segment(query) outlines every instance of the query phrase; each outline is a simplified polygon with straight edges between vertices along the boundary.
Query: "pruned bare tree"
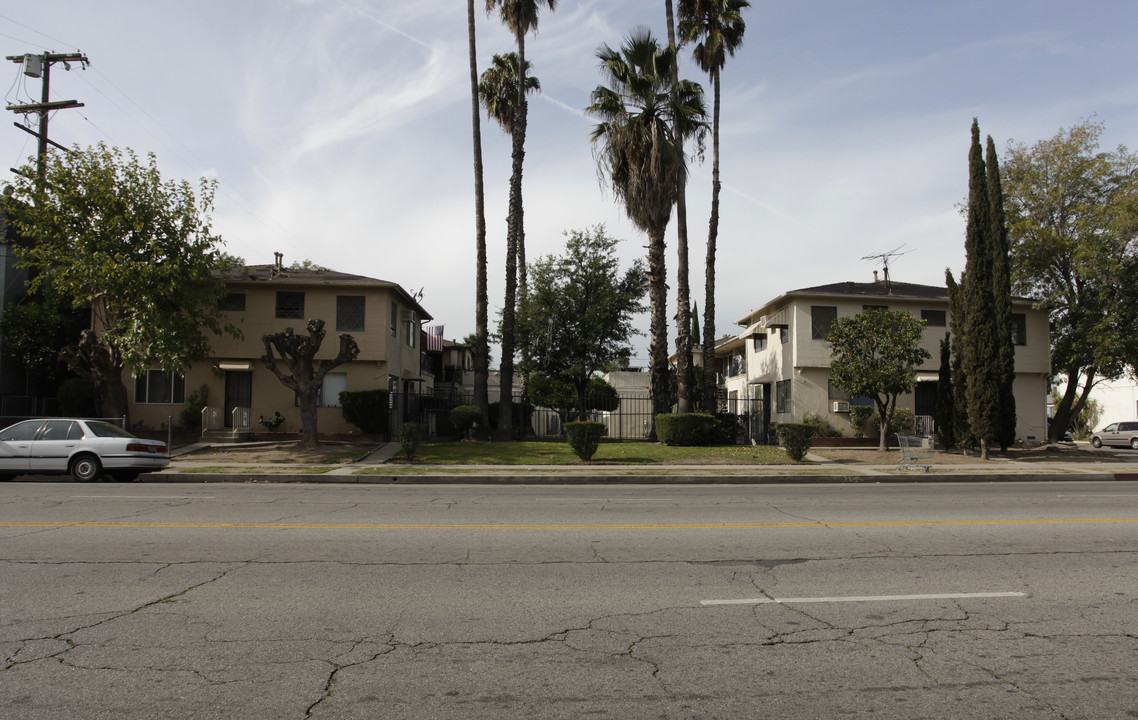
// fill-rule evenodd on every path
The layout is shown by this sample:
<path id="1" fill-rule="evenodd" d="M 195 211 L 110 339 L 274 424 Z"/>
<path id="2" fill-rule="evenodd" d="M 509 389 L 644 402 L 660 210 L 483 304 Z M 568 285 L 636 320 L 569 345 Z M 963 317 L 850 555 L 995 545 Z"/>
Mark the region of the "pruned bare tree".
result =
<path id="1" fill-rule="evenodd" d="M 315 448 L 319 445 L 317 429 L 317 409 L 320 390 L 325 376 L 333 368 L 357 358 L 360 351 L 355 339 L 349 334 L 341 334 L 338 354 L 332 360 L 315 360 L 326 334 L 324 320 L 312 319 L 307 324 L 307 336 L 296 335 L 291 327 L 279 332 L 262 336 L 266 351 L 260 360 L 287 387 L 293 390 L 299 403 L 302 423 L 300 447 Z M 278 356 L 292 374 L 286 375 L 277 364 Z"/>

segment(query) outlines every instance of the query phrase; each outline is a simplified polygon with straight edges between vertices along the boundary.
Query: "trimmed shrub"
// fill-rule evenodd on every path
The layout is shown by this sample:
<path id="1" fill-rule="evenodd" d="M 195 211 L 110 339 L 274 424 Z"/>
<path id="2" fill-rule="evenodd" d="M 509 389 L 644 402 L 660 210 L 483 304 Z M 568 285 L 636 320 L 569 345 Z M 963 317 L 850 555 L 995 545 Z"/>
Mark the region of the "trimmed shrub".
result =
<path id="1" fill-rule="evenodd" d="M 574 453 L 582 460 L 587 462 L 591 460 L 599 445 L 600 439 L 604 436 L 606 429 L 603 423 L 592 421 L 572 421 L 565 423 L 564 428 L 569 444 Z"/>
<path id="2" fill-rule="evenodd" d="M 656 414 L 656 430 L 658 440 L 669 446 L 701 446 L 711 444 L 715 435 L 716 421 L 714 416 L 701 413 L 689 413 L 685 414 Z"/>
<path id="3" fill-rule="evenodd" d="M 711 443 L 715 445 L 735 445 L 740 421 L 740 416 L 730 413 L 716 413 L 714 417 L 714 428 Z"/>
<path id="4" fill-rule="evenodd" d="M 382 434 L 387 432 L 389 408 L 388 391 L 384 389 L 357 391 L 342 391 L 339 396 L 343 418 L 366 434 Z"/>
<path id="5" fill-rule="evenodd" d="M 179 414 L 179 423 L 181 428 L 190 429 L 200 427 L 202 422 L 202 410 L 207 406 L 209 391 L 207 384 L 203 384 L 189 394 L 186 401 L 186 407 L 181 410 Z"/>
<path id="6" fill-rule="evenodd" d="M 62 415 L 76 417 L 95 417 L 99 414 L 96 392 L 93 384 L 90 380 L 79 378 L 69 378 L 61 383 L 57 391 L 57 398 Z"/>
<path id="7" fill-rule="evenodd" d="M 826 419 L 819 417 L 812 413 L 807 413 L 803 418 L 802 423 L 813 428 L 813 437 L 841 437 L 843 432 L 831 425 Z"/>
<path id="8" fill-rule="evenodd" d="M 914 411 L 908 408 L 895 408 L 893 419 L 890 429 L 891 434 L 912 434 L 915 428 L 915 416 Z M 879 436 L 881 431 L 880 419 L 875 412 L 872 416 L 870 423 L 874 434 Z"/>
<path id="9" fill-rule="evenodd" d="M 424 426 L 418 423 L 405 422 L 401 424 L 398 435 L 400 446 L 402 451 L 406 457 L 408 462 L 413 462 L 415 451 L 425 435 Z"/>
<path id="10" fill-rule="evenodd" d="M 870 405 L 851 405 L 848 421 L 854 433 L 855 437 L 860 438 L 864 437 L 866 433 L 866 427 L 870 418 L 876 416 L 876 412 L 874 407 Z"/>
<path id="11" fill-rule="evenodd" d="M 450 419 L 455 431 L 459 433 L 464 439 L 471 440 L 473 435 L 474 428 L 481 421 L 482 417 L 481 413 L 478 408 L 472 405 L 460 405 L 450 409 Z"/>
<path id="12" fill-rule="evenodd" d="M 778 423 L 776 427 L 779 440 L 786 450 L 789 457 L 796 462 L 801 461 L 805 456 L 810 447 L 810 442 L 813 436 L 813 428 L 809 425 L 802 423 Z"/>

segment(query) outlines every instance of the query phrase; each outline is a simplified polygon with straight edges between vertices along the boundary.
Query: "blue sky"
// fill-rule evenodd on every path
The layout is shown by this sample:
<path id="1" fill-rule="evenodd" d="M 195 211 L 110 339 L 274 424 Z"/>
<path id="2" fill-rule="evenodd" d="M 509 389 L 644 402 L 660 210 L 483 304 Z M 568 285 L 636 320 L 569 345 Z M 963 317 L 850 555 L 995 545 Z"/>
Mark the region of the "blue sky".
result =
<path id="1" fill-rule="evenodd" d="M 474 330 L 474 232 L 465 1 L 459 0 L 163 0 L 37 0 L 0 9 L 0 42 L 5 54 L 84 51 L 91 67 L 52 70 L 52 100 L 79 99 L 86 107 L 58 112 L 51 120 L 51 139 L 67 145 L 103 142 L 156 153 L 166 177 L 217 177 L 220 183 L 213 223 L 231 252 L 251 263 L 271 263 L 274 253 L 423 290 L 423 306 L 457 339 Z M 955 206 L 966 197 L 969 132 L 973 116 L 1002 151 L 1009 140 L 1030 144 L 1093 115 L 1107 126 L 1103 145 L 1134 144 L 1138 133 L 1138 46 L 1133 42 L 1138 6 L 1133 0 L 1066 2 L 1046 0 L 752 0 L 745 43 L 723 72 L 722 197 L 718 266 L 718 333 L 735 332 L 734 320 L 786 290 L 845 280 L 868 281 L 877 265 L 861 258 L 904 247 L 890 267 L 894 279 L 935 284 L 963 265 L 963 223 Z M 663 0 L 562 0 L 526 44 L 544 93 L 532 99 L 526 159 L 526 227 L 529 258 L 560 251 L 563 231 L 605 223 L 627 259 L 642 255 L 645 241 L 599 181 L 588 137 L 593 123 L 581 113 L 599 80 L 594 52 L 601 43 L 617 46 L 634 26 L 665 32 Z M 483 120 L 492 312 L 501 305 L 510 143 L 495 124 Z M 701 298 L 710 185 L 710 157 L 693 168 L 688 194 L 693 298 Z M 0 127 L 0 176 L 34 152 L 34 138 L 6 123 Z M 512 39 L 495 18 L 478 11 L 479 67 L 495 53 L 512 50 Z M 6 105 L 39 98 L 39 80 L 23 79 L 16 64 L 5 62 Z M 674 222 L 669 231 L 669 265 L 675 267 Z M 646 357 L 647 337 L 642 337 L 636 355 Z M 686 75 L 705 79 L 689 61 Z"/>

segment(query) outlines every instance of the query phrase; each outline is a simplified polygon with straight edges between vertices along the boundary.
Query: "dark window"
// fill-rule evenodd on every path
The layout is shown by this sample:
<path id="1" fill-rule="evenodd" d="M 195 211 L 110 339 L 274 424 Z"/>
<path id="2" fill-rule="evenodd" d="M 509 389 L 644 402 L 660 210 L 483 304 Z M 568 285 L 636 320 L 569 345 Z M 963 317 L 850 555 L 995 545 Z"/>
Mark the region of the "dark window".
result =
<path id="1" fill-rule="evenodd" d="M 404 310 L 407 323 L 407 345 L 412 348 L 416 346 L 416 338 L 419 333 L 419 327 L 416 313 L 412 310 Z"/>
<path id="2" fill-rule="evenodd" d="M 925 321 L 926 325 L 932 327 L 946 327 L 947 321 L 946 311 L 940 310 L 921 310 L 921 319 Z"/>
<path id="3" fill-rule="evenodd" d="M 1011 323 L 1012 341 L 1013 345 L 1026 345 L 1026 315 L 1022 313 L 1011 313 Z"/>
<path id="4" fill-rule="evenodd" d="M 397 303 L 393 301 L 391 304 L 390 321 L 390 335 L 393 337 L 397 337 L 397 325 L 399 316 Z"/>
<path id="5" fill-rule="evenodd" d="M 8 442 L 21 441 L 29 441 L 33 439 L 42 424 L 42 420 L 32 420 L 19 423 L 3 430 L 0 434 L 0 441 Z"/>
<path id="6" fill-rule="evenodd" d="M 761 333 L 758 333 L 753 336 L 753 351 L 761 351 L 767 349 L 768 335 L 765 331 Z"/>
<path id="7" fill-rule="evenodd" d="M 832 380 L 828 380 L 828 401 L 848 401 L 852 398 L 849 392 L 841 390 L 834 385 Z"/>
<path id="8" fill-rule="evenodd" d="M 224 311 L 246 311 L 246 293 L 228 293 L 225 297 L 221 298 L 218 303 L 219 310 Z"/>
<path id="9" fill-rule="evenodd" d="M 77 423 L 67 420 L 48 420 L 45 425 L 39 440 L 75 440 L 82 438 L 82 433 Z"/>
<path id="10" fill-rule="evenodd" d="M 298 292 L 278 291 L 276 294 L 276 306 L 275 317 L 285 319 L 292 318 L 299 319 L 303 319 L 305 314 L 305 296 L 304 292 Z"/>
<path id="11" fill-rule="evenodd" d="M 811 306 L 811 335 L 812 339 L 827 339 L 837 318 L 837 308 L 834 306 Z"/>
<path id="12" fill-rule="evenodd" d="M 784 327 L 780 327 L 779 329 L 780 339 L 780 343 L 784 344 L 788 343 L 789 339 L 789 334 L 788 329 Z"/>
<path id="13" fill-rule="evenodd" d="M 338 331 L 363 331 L 365 327 L 365 296 L 337 296 L 337 308 L 336 325 Z"/>
<path id="14" fill-rule="evenodd" d="M 181 374 L 159 370 L 148 370 L 146 373 L 135 378 L 135 402 L 141 404 L 180 404 L 185 402 L 185 379 Z"/>
<path id="15" fill-rule="evenodd" d="M 790 412 L 791 404 L 791 379 L 777 381 L 775 384 L 775 413 L 785 413 Z"/>

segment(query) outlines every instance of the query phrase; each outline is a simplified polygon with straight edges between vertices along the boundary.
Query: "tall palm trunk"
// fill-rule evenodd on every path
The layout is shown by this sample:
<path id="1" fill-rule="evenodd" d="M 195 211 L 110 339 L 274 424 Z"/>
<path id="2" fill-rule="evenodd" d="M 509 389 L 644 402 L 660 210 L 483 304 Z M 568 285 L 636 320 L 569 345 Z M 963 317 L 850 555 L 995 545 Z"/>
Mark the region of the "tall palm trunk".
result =
<path id="1" fill-rule="evenodd" d="M 474 352 L 474 404 L 482 414 L 482 428 L 489 428 L 489 413 L 488 380 L 489 372 L 486 225 L 484 199 L 483 174 L 477 68 L 474 0 L 468 0 L 468 38 L 472 109 L 476 226 L 476 335 Z"/>
<path id="2" fill-rule="evenodd" d="M 677 179 L 676 217 L 677 223 L 677 339 L 677 371 L 678 413 L 692 413 L 692 348 L 689 270 L 689 261 L 686 207 L 686 163 L 680 167 Z M 675 25 L 672 0 L 665 0 L 669 46 L 676 52 Z M 673 86 L 678 84 L 678 63 L 673 63 L 671 77 Z M 675 140 L 678 150 L 683 154 L 683 139 L 676 135 Z M 677 121 L 673 116 L 673 132 L 676 132 Z"/>
<path id="3" fill-rule="evenodd" d="M 666 305 L 667 299 L 665 250 L 666 226 L 654 229 L 649 235 L 648 265 L 649 295 L 651 311 L 650 326 L 650 367 L 651 415 L 648 438 L 651 442 L 656 440 L 655 415 L 671 409 L 667 406 L 668 388 L 668 379 L 667 372 L 668 362 Z"/>
<path id="4" fill-rule="evenodd" d="M 507 233 L 506 286 L 502 317 L 502 354 L 500 378 L 500 396 L 498 426 L 498 435 L 501 440 L 513 437 L 513 400 L 512 393 L 514 373 L 515 335 L 515 325 L 518 279 L 519 246 L 524 242 L 522 192 L 522 180 L 526 118 L 525 85 L 525 49 L 524 32 L 515 32 L 518 49 L 518 83 L 514 127 L 512 135 L 512 158 L 513 166 L 510 185 L 509 209 Z"/>
<path id="5" fill-rule="evenodd" d="M 720 183 L 720 94 L 721 90 L 719 69 L 715 68 L 712 73 L 713 97 L 712 148 L 713 157 L 712 172 L 712 194 L 706 255 L 704 320 L 703 335 L 703 380 L 704 412 L 716 413 L 717 387 L 715 365 L 715 270 L 719 209 Z M 770 398 L 764 398 L 764 402 L 769 402 Z"/>

